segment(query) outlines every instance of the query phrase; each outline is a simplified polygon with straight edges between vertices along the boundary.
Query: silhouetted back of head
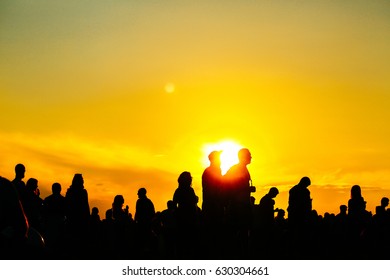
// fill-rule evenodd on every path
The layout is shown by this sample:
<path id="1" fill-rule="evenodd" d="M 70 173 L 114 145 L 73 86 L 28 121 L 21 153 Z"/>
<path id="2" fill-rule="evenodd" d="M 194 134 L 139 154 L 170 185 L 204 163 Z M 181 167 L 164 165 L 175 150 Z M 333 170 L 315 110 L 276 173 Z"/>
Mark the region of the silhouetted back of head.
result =
<path id="1" fill-rule="evenodd" d="M 179 187 L 190 187 L 192 183 L 192 177 L 190 173 L 191 172 L 185 171 L 181 173 L 178 179 Z"/>
<path id="2" fill-rule="evenodd" d="M 28 190 L 35 191 L 38 187 L 38 180 L 34 178 L 30 178 L 26 183 L 26 187 Z"/>
<path id="3" fill-rule="evenodd" d="M 346 205 L 340 205 L 340 212 L 342 213 L 346 213 L 348 208 Z"/>
<path id="4" fill-rule="evenodd" d="M 387 207 L 389 204 L 389 198 L 385 197 L 384 196 L 381 200 L 381 206 L 383 207 Z"/>
<path id="5" fill-rule="evenodd" d="M 84 180 L 82 174 L 75 174 L 72 181 L 72 188 L 81 189 L 85 188 L 84 187 Z"/>
<path id="6" fill-rule="evenodd" d="M 25 170 L 25 166 L 22 164 L 20 163 L 15 166 L 15 173 L 16 177 L 21 179 L 24 178 L 26 169 Z"/>
<path id="7" fill-rule="evenodd" d="M 169 200 L 167 203 L 167 208 L 171 210 L 175 209 L 176 208 L 176 204 L 172 201 L 174 200 Z"/>
<path id="8" fill-rule="evenodd" d="M 362 197 L 361 193 L 361 189 L 359 185 L 354 185 L 353 187 L 352 185 L 351 192 L 351 198 L 360 198 Z"/>
<path id="9" fill-rule="evenodd" d="M 91 211 L 91 215 L 96 216 L 99 214 L 99 211 L 97 207 L 93 207 Z"/>
<path id="10" fill-rule="evenodd" d="M 114 207 L 122 207 L 122 206 L 124 203 L 124 199 L 122 195 L 117 195 L 114 197 L 113 206 Z"/>
<path id="11" fill-rule="evenodd" d="M 311 181 L 310 178 L 306 177 L 305 177 L 301 178 L 301 179 L 299 183 L 300 186 L 303 186 L 307 188 L 307 187 L 311 185 Z"/>
<path id="12" fill-rule="evenodd" d="M 57 183 L 53 183 L 52 186 L 52 193 L 55 194 L 60 194 L 62 189 L 60 184 L 56 182 Z"/>

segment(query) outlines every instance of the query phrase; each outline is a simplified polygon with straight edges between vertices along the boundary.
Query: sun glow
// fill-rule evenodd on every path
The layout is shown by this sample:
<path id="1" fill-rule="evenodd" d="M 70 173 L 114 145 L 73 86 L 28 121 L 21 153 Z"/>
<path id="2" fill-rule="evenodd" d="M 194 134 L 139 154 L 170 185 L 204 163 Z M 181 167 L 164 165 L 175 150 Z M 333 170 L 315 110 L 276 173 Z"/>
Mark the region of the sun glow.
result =
<path id="1" fill-rule="evenodd" d="M 175 90 L 175 85 L 172 83 L 168 83 L 165 85 L 165 89 L 166 93 L 169 93 L 170 94 L 174 92 Z"/>
<path id="2" fill-rule="evenodd" d="M 222 174 L 225 174 L 231 166 L 237 163 L 238 163 L 238 151 L 242 148 L 244 148 L 242 146 L 233 141 L 224 141 L 219 143 L 211 144 L 206 144 L 204 147 L 204 161 L 205 165 L 209 164 L 208 156 L 210 152 L 215 151 L 222 151 L 220 158 L 221 160 L 221 164 Z"/>

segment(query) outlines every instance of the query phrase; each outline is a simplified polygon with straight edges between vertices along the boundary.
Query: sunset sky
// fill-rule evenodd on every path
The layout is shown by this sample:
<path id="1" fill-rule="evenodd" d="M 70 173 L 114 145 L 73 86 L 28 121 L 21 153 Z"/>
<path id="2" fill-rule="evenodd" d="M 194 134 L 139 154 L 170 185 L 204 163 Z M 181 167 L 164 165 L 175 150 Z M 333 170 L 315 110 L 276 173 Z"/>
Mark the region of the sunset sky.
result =
<path id="1" fill-rule="evenodd" d="M 122 194 L 134 215 L 137 188 L 145 187 L 157 210 L 163 210 L 176 189 L 179 173 L 189 170 L 194 177 L 193 188 L 201 199 L 201 175 L 207 164 L 207 152 L 224 142 L 232 143 L 237 147 L 248 147 L 254 160 L 248 167 L 257 190 L 255 203 L 275 185 L 280 191 L 275 207 L 286 209 L 289 189 L 305 175 L 313 180 L 310 189 L 314 207 L 320 215 L 325 212 L 338 213 L 340 204 L 347 204 L 352 184 L 360 185 L 369 211 L 374 211 L 383 196 L 390 197 L 390 2 L 385 0 L 307 1 L 278 0 L 198 1 L 69 0 L 65 1 L 37 0 L 2 0 L 0 7 L 0 176 L 13 179 L 15 165 L 20 162 L 26 166 L 26 180 L 31 177 L 38 178 L 42 198 L 49 196 L 52 182 L 60 182 L 65 193 L 75 173 L 83 173 L 91 207 L 98 205 L 102 219 L 116 194 Z"/>

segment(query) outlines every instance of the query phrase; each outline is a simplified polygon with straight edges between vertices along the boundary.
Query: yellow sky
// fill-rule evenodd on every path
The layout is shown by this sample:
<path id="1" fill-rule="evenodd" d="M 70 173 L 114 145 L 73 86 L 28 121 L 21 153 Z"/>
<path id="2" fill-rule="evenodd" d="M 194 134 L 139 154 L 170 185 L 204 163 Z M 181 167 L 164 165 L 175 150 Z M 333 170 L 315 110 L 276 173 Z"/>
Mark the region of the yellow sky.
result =
<path id="1" fill-rule="evenodd" d="M 12 178 L 14 165 L 22 161 L 28 170 L 25 176 L 39 179 L 43 197 L 49 194 L 51 184 L 58 180 L 62 185 L 64 194 L 74 173 L 83 173 L 92 206 L 99 206 L 102 217 L 116 194 L 123 194 L 133 213 L 138 187 L 146 187 L 158 210 L 162 210 L 176 188 L 178 175 L 184 170 L 192 172 L 196 193 L 201 197 L 200 177 L 205 165 L 204 145 L 229 140 L 251 149 L 253 161 L 249 168 L 258 191 L 255 195 L 257 203 L 272 185 L 282 190 L 276 201 L 278 208 L 287 209 L 287 190 L 305 176 L 311 176 L 313 205 L 320 212 L 338 212 L 338 205 L 347 203 L 350 187 L 355 184 L 361 184 L 369 210 L 374 211 L 382 196 L 390 196 L 389 166 L 390 162 L 389 136 L 390 52 L 390 4 L 386 1 L 166 1 L 67 1 L 59 2 L 41 1 L 3 1 L 0 5 L 0 155 L 0 175 Z"/>

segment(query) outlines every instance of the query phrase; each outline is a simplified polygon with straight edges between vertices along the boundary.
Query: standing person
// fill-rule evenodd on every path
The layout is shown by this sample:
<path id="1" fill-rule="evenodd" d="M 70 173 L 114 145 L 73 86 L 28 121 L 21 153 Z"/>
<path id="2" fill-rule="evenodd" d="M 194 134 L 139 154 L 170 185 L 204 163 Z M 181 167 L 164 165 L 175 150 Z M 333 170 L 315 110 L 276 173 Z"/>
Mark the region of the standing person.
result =
<path id="1" fill-rule="evenodd" d="M 15 166 L 15 177 L 12 183 L 17 192 L 17 193 L 22 204 L 22 206 L 24 206 L 24 202 L 25 204 L 27 190 L 26 189 L 26 185 L 23 179 L 25 176 L 26 169 L 24 165 L 20 163 Z"/>
<path id="2" fill-rule="evenodd" d="M 220 151 L 212 151 L 208 157 L 210 162 L 210 166 L 205 169 L 202 175 L 202 186 L 203 196 L 202 209 L 205 220 L 210 223 L 214 223 L 220 221 L 222 212 L 223 212 L 221 197 L 222 191 L 222 179 L 221 168 Z"/>
<path id="3" fill-rule="evenodd" d="M 361 188 L 358 184 L 351 187 L 351 196 L 348 202 L 348 236 L 350 248 L 349 251 L 350 255 L 354 257 L 366 257 L 365 244 L 364 244 L 366 237 L 367 228 L 371 219 L 370 213 L 366 211 L 366 202 L 363 197 L 361 192 Z"/>
<path id="4" fill-rule="evenodd" d="M 351 197 L 348 202 L 348 214 L 350 218 L 357 219 L 357 220 L 363 218 L 365 214 L 366 210 L 366 202 L 362 196 L 361 191 L 361 187 L 358 185 L 353 185 L 351 189 Z"/>
<path id="5" fill-rule="evenodd" d="M 137 241 L 138 250 L 140 257 L 145 258 L 151 258 L 155 254 L 156 250 L 155 242 L 155 238 L 154 234 L 152 230 L 152 223 L 155 216 L 155 210 L 153 202 L 147 197 L 147 190 L 144 188 L 140 188 L 137 193 L 138 197 L 136 204 L 136 209 L 134 218 L 136 227 Z"/>
<path id="6" fill-rule="evenodd" d="M 65 213 L 66 209 L 65 198 L 61 193 L 62 188 L 60 183 L 52 183 L 52 194 L 46 197 L 43 201 L 43 209 L 44 231 L 45 240 L 47 246 L 55 256 L 61 256 L 57 254 L 62 253 L 63 239 L 63 235 L 65 227 L 65 220 L 66 218 Z"/>
<path id="7" fill-rule="evenodd" d="M 310 192 L 308 188 L 311 184 L 311 180 L 307 177 L 303 177 L 298 184 L 291 188 L 289 192 L 289 198 L 287 212 L 288 210 L 288 217 L 289 223 L 293 226 L 302 226 L 309 223 L 312 209 L 312 200 L 310 196 Z"/>
<path id="8" fill-rule="evenodd" d="M 106 223 L 105 234 L 108 239 L 104 240 L 105 244 L 104 243 L 105 249 L 109 249 L 106 252 L 110 254 L 109 259 L 124 259 L 128 258 L 131 253 L 131 242 L 133 242 L 132 238 L 131 225 L 131 221 L 129 217 L 128 207 L 123 208 L 125 201 L 123 196 L 118 194 L 114 198 L 112 205 L 112 208 L 106 211 L 106 219 L 111 222 Z"/>
<path id="9" fill-rule="evenodd" d="M 242 257 L 248 257 L 248 241 L 249 231 L 252 224 L 251 192 L 255 192 L 255 187 L 251 186 L 251 177 L 247 167 L 251 162 L 252 158 L 250 151 L 246 148 L 244 148 L 238 151 L 238 157 L 239 163 L 231 167 L 224 176 L 224 186 L 228 192 L 227 205 L 227 221 L 230 227 L 233 240 L 233 246 L 237 246 L 233 250 L 233 254 L 238 254 Z"/>
<path id="10" fill-rule="evenodd" d="M 211 255 L 216 258 L 221 251 L 221 230 L 224 213 L 222 191 L 222 183 L 221 162 L 220 157 L 221 151 L 212 151 L 209 155 L 210 166 L 205 169 L 202 175 L 202 186 L 203 200 L 202 207 L 203 229 L 204 249 L 208 255 Z"/>
<path id="11" fill-rule="evenodd" d="M 65 196 L 66 202 L 66 210 L 67 224 L 66 224 L 69 241 L 70 243 L 68 249 L 72 250 L 74 251 L 69 253 L 78 257 L 86 257 L 86 247 L 89 227 L 90 215 L 90 210 L 88 198 L 88 193 L 84 186 L 84 180 L 82 174 L 75 174 L 72 180 L 72 184 L 68 189 Z"/>
<path id="12" fill-rule="evenodd" d="M 140 188 L 137 193 L 138 197 L 136 204 L 135 221 L 138 227 L 144 231 L 150 231 L 151 229 L 152 221 L 155 215 L 155 210 L 153 202 L 147 197 L 147 190 L 144 188 Z"/>
<path id="13" fill-rule="evenodd" d="M 14 187 L 8 179 L 0 177 L 0 259 L 26 259 L 26 246 L 29 229 L 29 225 L 22 206 Z"/>
<path id="14" fill-rule="evenodd" d="M 308 188 L 311 184 L 311 180 L 307 177 L 303 177 L 298 184 L 291 188 L 289 192 L 289 198 L 287 212 L 288 210 L 288 221 L 289 231 L 291 239 L 289 241 L 290 248 L 290 252 L 293 258 L 306 258 L 310 253 L 310 241 L 309 243 L 311 225 L 312 205 L 312 200 L 310 196 L 310 192 Z"/>
<path id="15" fill-rule="evenodd" d="M 279 210 L 277 209 L 274 208 L 275 202 L 274 198 L 280 193 L 276 187 L 271 187 L 268 193 L 264 195 L 261 199 L 257 209 L 258 221 L 256 238 L 258 242 L 256 242 L 258 252 L 262 257 L 267 258 L 276 257 L 273 254 L 272 247 L 275 243 L 275 212 Z"/>
<path id="16" fill-rule="evenodd" d="M 42 214 L 43 200 L 39 197 L 39 193 L 38 180 L 34 178 L 27 179 L 26 188 L 26 194 L 24 203 L 23 207 L 30 226 L 36 230 L 42 235 Z"/>
<path id="17" fill-rule="evenodd" d="M 192 177 L 190 172 L 185 171 L 180 174 L 178 181 L 178 188 L 174 191 L 173 201 L 176 206 L 177 204 L 177 222 L 178 230 L 177 253 L 179 257 L 188 258 L 195 258 L 197 251 L 197 207 L 197 197 L 193 188 L 192 187 Z"/>

